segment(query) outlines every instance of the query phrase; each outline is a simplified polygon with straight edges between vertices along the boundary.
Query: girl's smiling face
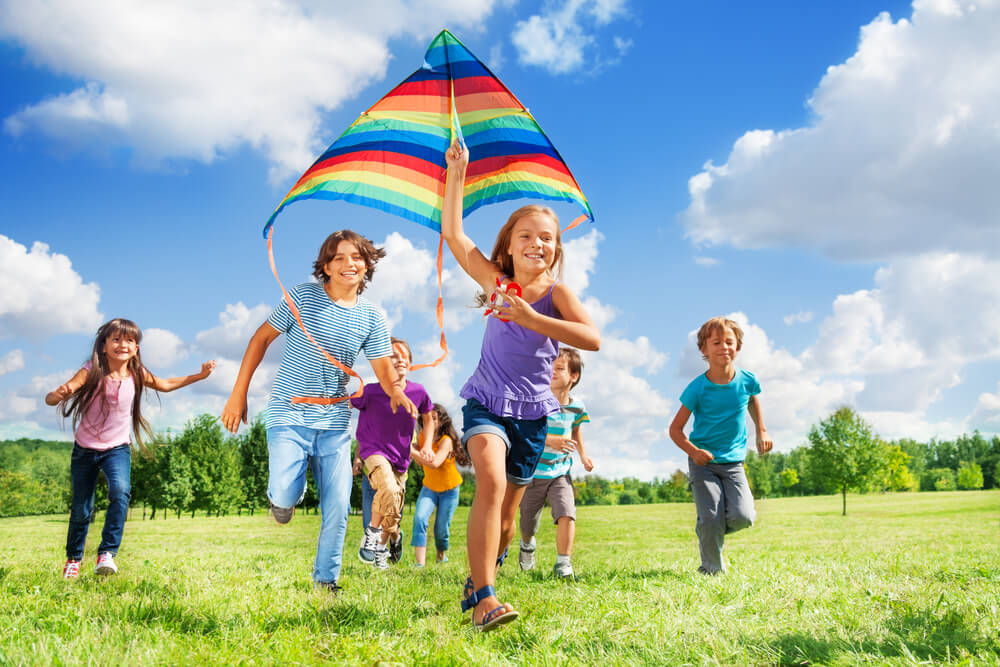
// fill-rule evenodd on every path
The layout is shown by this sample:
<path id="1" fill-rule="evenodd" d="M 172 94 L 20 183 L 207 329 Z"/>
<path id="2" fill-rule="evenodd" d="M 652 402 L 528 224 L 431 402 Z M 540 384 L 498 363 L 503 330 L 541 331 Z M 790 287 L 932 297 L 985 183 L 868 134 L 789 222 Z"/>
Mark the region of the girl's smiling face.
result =
<path id="1" fill-rule="evenodd" d="M 512 258 L 515 271 L 537 272 L 549 269 L 555 261 L 557 232 L 556 222 L 549 216 L 543 213 L 530 213 L 517 220 L 513 228 L 507 252 Z"/>
<path id="2" fill-rule="evenodd" d="M 103 351 L 108 362 L 116 361 L 122 363 L 127 363 L 137 354 L 138 348 L 138 343 L 135 338 L 128 336 L 122 332 L 118 331 L 109 335 L 105 340 Z"/>

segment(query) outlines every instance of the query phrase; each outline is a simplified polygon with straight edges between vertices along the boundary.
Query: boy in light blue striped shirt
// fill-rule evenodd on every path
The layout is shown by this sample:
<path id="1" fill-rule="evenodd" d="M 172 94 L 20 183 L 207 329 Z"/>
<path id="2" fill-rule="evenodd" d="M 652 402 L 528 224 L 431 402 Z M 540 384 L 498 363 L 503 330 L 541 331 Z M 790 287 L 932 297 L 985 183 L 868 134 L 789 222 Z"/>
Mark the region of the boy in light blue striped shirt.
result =
<path id="1" fill-rule="evenodd" d="M 315 282 L 300 284 L 291 290 L 254 334 L 247 347 L 234 388 L 221 416 L 224 427 L 235 434 L 241 421 L 246 422 L 248 384 L 270 344 L 282 333 L 286 334 L 285 347 L 265 413 L 269 454 L 268 496 L 273 517 L 280 524 L 288 523 L 305 492 L 306 468 L 311 463 L 316 482 L 322 519 L 313 574 L 314 585 L 337 593 L 346 530 L 351 486 L 350 407 L 346 394 L 347 374 L 326 358 L 327 354 L 349 369 L 363 350 L 386 394 L 390 396 L 393 413 L 401 408 L 416 418 L 416 409 L 400 388 L 391 360 L 391 343 L 384 315 L 376 305 L 360 295 L 386 251 L 352 230 L 341 230 L 326 238 L 313 265 Z M 286 299 L 295 303 L 296 316 Z"/>
<path id="2" fill-rule="evenodd" d="M 521 538 L 519 554 L 519 564 L 522 570 L 534 569 L 535 536 L 540 526 L 541 514 L 546 500 L 550 502 L 552 515 L 557 527 L 556 543 L 557 553 L 554 574 L 559 577 L 571 579 L 574 575 L 570 558 L 574 542 L 576 517 L 574 491 L 570 474 L 573 452 L 577 451 L 587 473 L 593 470 L 593 462 L 586 453 L 580 428 L 583 423 L 590 421 L 584 403 L 570 396 L 569 392 L 580 380 L 583 364 L 578 351 L 572 348 L 563 347 L 553 365 L 552 392 L 561 405 L 559 412 L 548 415 L 545 447 L 531 481 L 525 491 L 520 504 L 520 522 Z"/>

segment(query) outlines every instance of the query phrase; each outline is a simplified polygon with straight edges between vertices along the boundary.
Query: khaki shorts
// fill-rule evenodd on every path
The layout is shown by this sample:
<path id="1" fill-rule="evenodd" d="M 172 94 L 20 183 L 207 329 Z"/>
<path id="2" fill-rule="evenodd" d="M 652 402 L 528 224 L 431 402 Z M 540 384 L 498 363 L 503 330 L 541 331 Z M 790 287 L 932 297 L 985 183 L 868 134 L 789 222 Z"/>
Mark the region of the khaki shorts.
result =
<path id="1" fill-rule="evenodd" d="M 363 460 L 370 484 L 375 493 L 372 503 L 372 511 L 383 516 L 381 526 L 383 533 L 393 539 L 397 538 L 405 497 L 405 491 L 407 472 L 396 472 L 386 458 L 380 455 L 372 455 Z"/>
<path id="2" fill-rule="evenodd" d="M 576 517 L 574 491 L 569 474 L 551 479 L 533 479 L 527 486 L 520 504 L 520 527 L 523 534 L 535 535 L 539 527 L 542 510 L 547 498 L 550 504 L 553 521 L 557 523 L 560 518 L 567 517 L 575 521 Z"/>

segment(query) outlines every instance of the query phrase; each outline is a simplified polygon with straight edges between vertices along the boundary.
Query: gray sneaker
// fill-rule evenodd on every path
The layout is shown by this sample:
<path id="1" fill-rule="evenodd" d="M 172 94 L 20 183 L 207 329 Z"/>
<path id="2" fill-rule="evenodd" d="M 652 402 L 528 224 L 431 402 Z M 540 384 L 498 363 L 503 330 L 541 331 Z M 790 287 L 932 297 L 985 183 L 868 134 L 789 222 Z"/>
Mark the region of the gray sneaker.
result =
<path id="1" fill-rule="evenodd" d="M 528 571 L 533 569 L 535 565 L 535 557 L 536 543 L 533 537 L 531 543 L 526 545 L 521 541 L 518 560 L 521 571 Z"/>
<path id="2" fill-rule="evenodd" d="M 275 521 L 279 524 L 285 524 L 289 523 L 294 513 L 294 507 L 290 508 L 283 508 L 270 504 L 270 512 Z"/>
<path id="3" fill-rule="evenodd" d="M 574 572 L 570 562 L 565 562 L 561 563 L 557 561 L 553 569 L 554 576 L 566 579 L 570 579 L 574 578 Z"/>
<path id="4" fill-rule="evenodd" d="M 373 564 L 375 569 L 384 570 L 388 569 L 389 550 L 387 546 L 379 544 L 375 550 L 374 555 L 374 562 Z"/>

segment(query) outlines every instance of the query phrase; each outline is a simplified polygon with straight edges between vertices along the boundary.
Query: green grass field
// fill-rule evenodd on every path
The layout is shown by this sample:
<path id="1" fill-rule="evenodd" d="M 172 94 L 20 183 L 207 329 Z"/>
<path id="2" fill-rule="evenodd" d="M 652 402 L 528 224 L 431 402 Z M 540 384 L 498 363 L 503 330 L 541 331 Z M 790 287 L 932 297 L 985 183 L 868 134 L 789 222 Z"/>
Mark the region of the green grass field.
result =
<path id="1" fill-rule="evenodd" d="M 498 576 L 498 594 L 523 614 L 517 622 L 486 635 L 474 631 L 457 606 L 464 577 L 465 507 L 456 514 L 450 564 L 413 569 L 411 550 L 388 572 L 376 572 L 356 560 L 361 519 L 351 516 L 339 597 L 312 590 L 309 578 L 319 517 L 297 515 L 289 526 L 278 526 L 264 516 L 143 521 L 136 516 L 127 524 L 117 575 L 103 580 L 92 573 L 102 518 L 92 527 L 80 580 L 62 581 L 66 516 L 0 519 L 0 664 L 309 664 L 325 662 L 356 664 L 923 664 L 927 663 L 1000 664 L 1000 491 L 848 496 L 848 517 L 842 517 L 839 496 L 758 501 L 758 525 L 729 539 L 726 550 L 731 572 L 719 577 L 699 576 L 692 505 L 582 507 L 579 511 L 574 583 L 553 579 L 554 530 L 547 520 L 539 537 L 538 570 L 522 574 L 513 558 Z"/>

